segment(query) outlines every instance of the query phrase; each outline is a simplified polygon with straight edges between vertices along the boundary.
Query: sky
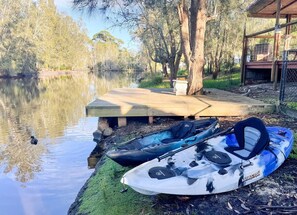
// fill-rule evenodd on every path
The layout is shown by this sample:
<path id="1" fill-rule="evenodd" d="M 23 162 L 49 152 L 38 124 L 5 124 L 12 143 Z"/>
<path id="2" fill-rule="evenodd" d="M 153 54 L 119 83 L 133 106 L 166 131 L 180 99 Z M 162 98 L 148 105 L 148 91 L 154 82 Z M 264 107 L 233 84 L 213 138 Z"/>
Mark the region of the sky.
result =
<path id="1" fill-rule="evenodd" d="M 131 38 L 127 29 L 121 28 L 111 28 L 111 24 L 105 21 L 103 16 L 98 14 L 98 15 L 94 14 L 90 16 L 86 13 L 82 13 L 82 12 L 77 10 L 73 10 L 72 5 L 72 0 L 54 0 L 57 8 L 59 11 L 70 16 L 75 20 L 77 21 L 81 18 L 83 21 L 86 28 L 87 28 L 89 37 L 92 38 L 94 34 L 95 34 L 103 30 L 107 30 L 108 31 L 115 37 L 124 41 L 124 47 L 136 50 L 136 44 Z"/>

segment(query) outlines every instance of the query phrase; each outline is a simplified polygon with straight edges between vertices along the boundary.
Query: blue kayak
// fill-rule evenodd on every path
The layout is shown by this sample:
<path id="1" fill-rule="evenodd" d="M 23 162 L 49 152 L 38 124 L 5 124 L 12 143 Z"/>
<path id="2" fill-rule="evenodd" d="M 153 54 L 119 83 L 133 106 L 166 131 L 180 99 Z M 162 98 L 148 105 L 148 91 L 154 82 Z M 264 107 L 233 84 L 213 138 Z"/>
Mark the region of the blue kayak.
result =
<path id="1" fill-rule="evenodd" d="M 178 148 L 182 146 L 193 144 L 200 140 L 205 138 L 215 133 L 219 130 L 219 124 L 217 118 L 208 118 L 210 119 L 205 119 L 189 121 L 185 121 L 181 122 L 177 125 L 167 129 L 135 138 L 125 143 L 120 144 L 116 149 L 109 151 L 106 155 L 113 160 L 123 166 L 133 166 L 138 165 L 145 162 L 153 159 L 170 151 Z"/>
<path id="2" fill-rule="evenodd" d="M 161 193 L 165 194 L 184 195 L 204 195 L 220 193 L 231 191 L 250 184 L 270 175 L 287 159 L 293 147 L 294 141 L 294 134 L 290 129 L 277 126 L 265 126 L 263 120 L 253 117 L 237 122 L 233 128 L 233 132 L 227 129 L 226 132 L 222 131 L 206 139 L 188 147 L 180 148 L 138 166 L 130 170 L 122 177 L 121 182 L 129 186 L 138 192 L 147 195 L 155 195 Z"/>

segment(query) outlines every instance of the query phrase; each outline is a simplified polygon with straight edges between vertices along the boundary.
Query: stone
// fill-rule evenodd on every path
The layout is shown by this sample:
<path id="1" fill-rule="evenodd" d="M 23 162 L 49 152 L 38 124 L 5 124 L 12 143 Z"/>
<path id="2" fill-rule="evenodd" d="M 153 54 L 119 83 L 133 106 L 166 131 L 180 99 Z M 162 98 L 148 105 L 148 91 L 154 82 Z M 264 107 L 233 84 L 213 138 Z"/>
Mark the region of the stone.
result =
<path id="1" fill-rule="evenodd" d="M 98 121 L 98 130 L 102 132 L 106 129 L 109 128 L 109 124 L 107 119 L 105 118 L 100 117 Z"/>
<path id="2" fill-rule="evenodd" d="M 93 132 L 93 141 L 97 142 L 97 143 L 101 141 L 102 137 L 102 131 L 98 130 L 97 130 Z"/>
<path id="3" fill-rule="evenodd" d="M 104 137 L 109 136 L 113 133 L 113 132 L 112 128 L 109 127 L 103 130 L 103 136 L 106 136 Z"/>
<path id="4" fill-rule="evenodd" d="M 108 118 L 105 118 L 101 117 L 100 119 L 99 117 L 98 124 L 98 131 L 100 131 L 104 137 L 110 136 L 111 135 L 113 131 L 112 128 L 109 127 L 109 123 L 107 119 Z"/>

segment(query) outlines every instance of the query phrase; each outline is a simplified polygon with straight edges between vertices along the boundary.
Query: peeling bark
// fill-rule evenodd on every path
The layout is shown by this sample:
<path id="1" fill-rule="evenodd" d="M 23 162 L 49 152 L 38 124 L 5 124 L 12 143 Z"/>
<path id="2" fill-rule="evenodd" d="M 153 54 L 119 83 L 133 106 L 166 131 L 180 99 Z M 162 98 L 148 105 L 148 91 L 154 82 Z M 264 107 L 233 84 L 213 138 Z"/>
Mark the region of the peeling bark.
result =
<path id="1" fill-rule="evenodd" d="M 207 0 L 191 0 L 190 13 L 187 7 L 185 0 L 181 0 L 178 6 L 178 11 L 179 19 L 180 23 L 183 52 L 189 72 L 188 80 L 189 84 L 187 95 L 191 95 L 203 92 L 203 79 L 204 57 L 204 43 L 206 27 L 206 24 L 208 20 L 207 13 Z M 188 24 L 190 19 L 190 25 Z"/>

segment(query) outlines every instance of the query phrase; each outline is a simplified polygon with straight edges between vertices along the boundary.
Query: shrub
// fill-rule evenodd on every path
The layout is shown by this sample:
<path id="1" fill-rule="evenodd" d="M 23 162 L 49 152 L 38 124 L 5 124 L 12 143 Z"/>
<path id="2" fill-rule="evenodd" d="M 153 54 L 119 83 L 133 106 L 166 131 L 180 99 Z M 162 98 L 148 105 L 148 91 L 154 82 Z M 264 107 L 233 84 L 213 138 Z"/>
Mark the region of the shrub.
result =
<path id="1" fill-rule="evenodd" d="M 178 76 L 181 76 L 188 75 L 188 71 L 186 70 L 179 70 L 177 73 Z"/>

